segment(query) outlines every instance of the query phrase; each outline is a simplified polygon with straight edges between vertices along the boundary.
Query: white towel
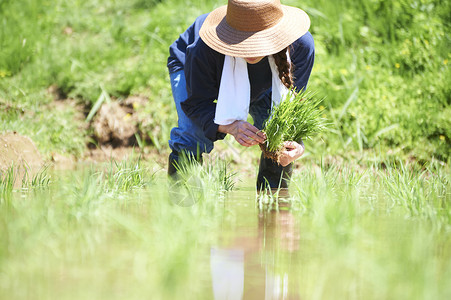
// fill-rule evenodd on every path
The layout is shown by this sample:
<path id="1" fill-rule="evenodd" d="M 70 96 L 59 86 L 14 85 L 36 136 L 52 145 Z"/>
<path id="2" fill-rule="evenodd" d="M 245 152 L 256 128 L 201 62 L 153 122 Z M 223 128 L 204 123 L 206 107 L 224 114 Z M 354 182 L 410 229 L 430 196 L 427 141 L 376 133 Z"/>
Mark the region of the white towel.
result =
<path id="1" fill-rule="evenodd" d="M 247 120 L 250 102 L 250 86 L 246 61 L 242 58 L 228 56 L 225 57 L 217 102 L 214 122 L 219 125 L 227 125 L 232 123 L 237 120 Z M 271 54 L 268 58 L 272 74 L 272 105 L 276 105 L 280 103 L 281 99 L 284 99 L 286 95 L 289 91 L 281 81 L 278 75 L 278 71 L 274 59 Z"/>

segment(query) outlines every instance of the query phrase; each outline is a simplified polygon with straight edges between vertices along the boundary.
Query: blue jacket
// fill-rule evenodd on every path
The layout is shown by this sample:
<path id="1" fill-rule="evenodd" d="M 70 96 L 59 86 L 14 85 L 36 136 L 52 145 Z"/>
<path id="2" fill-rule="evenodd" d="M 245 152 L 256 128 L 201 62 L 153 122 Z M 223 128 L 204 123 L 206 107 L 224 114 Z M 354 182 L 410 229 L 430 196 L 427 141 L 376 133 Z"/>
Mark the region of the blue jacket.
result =
<path id="1" fill-rule="evenodd" d="M 170 46 L 169 50 L 170 54 L 167 65 L 170 73 L 184 70 L 186 78 L 188 97 L 181 105 L 183 110 L 189 118 L 203 129 L 206 137 L 213 141 L 224 138 L 226 135 L 218 132 L 218 125 L 214 123 L 216 104 L 214 101 L 218 96 L 220 83 L 224 61 L 224 55 L 208 47 L 199 37 L 199 31 L 208 13 L 198 17 L 192 25 Z M 309 32 L 308 32 L 292 44 L 290 50 L 290 57 L 294 67 L 293 77 L 296 90 L 305 89 L 314 63 L 314 45 L 313 38 Z M 252 70 L 249 69 L 250 84 L 252 88 L 256 85 L 260 85 L 264 84 L 266 89 L 271 89 L 271 81 L 262 82 L 258 80 L 253 82 L 252 78 L 258 78 L 258 74 L 252 74 Z M 267 70 L 270 70 L 269 65 L 266 60 Z"/>

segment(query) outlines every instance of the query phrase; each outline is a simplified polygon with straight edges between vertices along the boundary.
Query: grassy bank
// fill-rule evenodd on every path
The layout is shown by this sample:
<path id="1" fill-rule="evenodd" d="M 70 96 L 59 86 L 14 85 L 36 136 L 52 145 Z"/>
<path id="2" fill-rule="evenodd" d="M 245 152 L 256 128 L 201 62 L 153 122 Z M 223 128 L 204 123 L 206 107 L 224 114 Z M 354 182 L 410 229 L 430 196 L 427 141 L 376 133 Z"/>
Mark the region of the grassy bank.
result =
<path id="1" fill-rule="evenodd" d="M 170 128 L 177 122 L 165 65 L 168 54 L 168 47 L 196 16 L 209 11 L 226 1 L 135 0 L 131 1 L 45 1 L 28 0 L 24 1 L 3 1 L 0 5 L 0 131 L 15 130 L 34 139 L 41 151 L 47 154 L 53 152 L 81 155 L 90 132 L 75 115 L 74 107 L 57 108 L 46 89 L 54 85 L 60 98 L 73 98 L 90 110 L 102 94 L 106 93 L 116 101 L 121 101 L 129 95 L 141 95 L 150 99 L 148 104 L 138 110 L 147 121 L 140 125 L 143 133 L 149 135 L 161 147 L 165 147 Z M 360 155 L 367 149 L 377 148 L 396 156 L 410 156 L 425 162 L 433 157 L 447 162 L 450 156 L 451 138 L 449 70 L 450 28 L 450 5 L 447 1 L 433 0 L 391 2 L 379 0 L 369 1 L 284 1 L 305 9 L 312 18 L 311 30 L 316 42 L 316 62 L 309 85 L 309 89 L 325 97 L 324 114 L 333 124 L 331 131 L 307 145 L 310 152 L 318 156 L 326 153 L 345 156 L 349 153 Z"/>

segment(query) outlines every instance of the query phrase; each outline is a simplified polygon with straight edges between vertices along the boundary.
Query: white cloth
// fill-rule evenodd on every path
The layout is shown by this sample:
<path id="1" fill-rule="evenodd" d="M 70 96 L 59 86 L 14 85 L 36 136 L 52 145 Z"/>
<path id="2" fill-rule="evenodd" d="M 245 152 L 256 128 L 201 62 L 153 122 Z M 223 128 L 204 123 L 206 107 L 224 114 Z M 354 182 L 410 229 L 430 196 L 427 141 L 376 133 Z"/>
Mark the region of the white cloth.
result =
<path id="1" fill-rule="evenodd" d="M 248 74 L 247 63 L 243 58 L 225 56 L 224 64 L 221 79 L 215 114 L 214 122 L 219 125 L 227 125 L 232 123 L 236 120 L 247 120 L 249 110 L 251 91 Z M 281 81 L 278 75 L 278 69 L 271 54 L 268 59 L 272 74 L 272 105 L 276 105 L 280 103 L 281 99 L 284 99 L 286 95 L 289 91 Z"/>

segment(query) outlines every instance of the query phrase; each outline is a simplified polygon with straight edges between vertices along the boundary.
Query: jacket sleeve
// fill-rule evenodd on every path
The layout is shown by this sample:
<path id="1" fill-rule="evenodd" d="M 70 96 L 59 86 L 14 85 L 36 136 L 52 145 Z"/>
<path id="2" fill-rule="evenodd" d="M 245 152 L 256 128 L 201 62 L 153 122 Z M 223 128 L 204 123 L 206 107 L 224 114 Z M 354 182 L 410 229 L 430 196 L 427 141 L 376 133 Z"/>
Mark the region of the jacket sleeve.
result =
<path id="1" fill-rule="evenodd" d="M 214 123 L 214 119 L 216 108 L 216 101 L 219 91 L 219 85 L 222 72 L 222 68 L 224 61 L 224 56 L 215 51 L 210 48 L 199 38 L 197 42 L 187 48 L 185 71 L 188 98 L 180 104 L 186 115 L 196 124 L 202 128 L 206 137 L 212 141 L 225 138 L 225 134 L 218 132 L 218 125 Z"/>
<path id="2" fill-rule="evenodd" d="M 301 37 L 292 44 L 291 52 L 290 54 L 293 65 L 294 70 L 293 74 L 294 80 L 294 85 L 297 91 L 305 90 L 313 67 L 315 51 L 313 38 L 311 34 L 308 32 Z"/>

